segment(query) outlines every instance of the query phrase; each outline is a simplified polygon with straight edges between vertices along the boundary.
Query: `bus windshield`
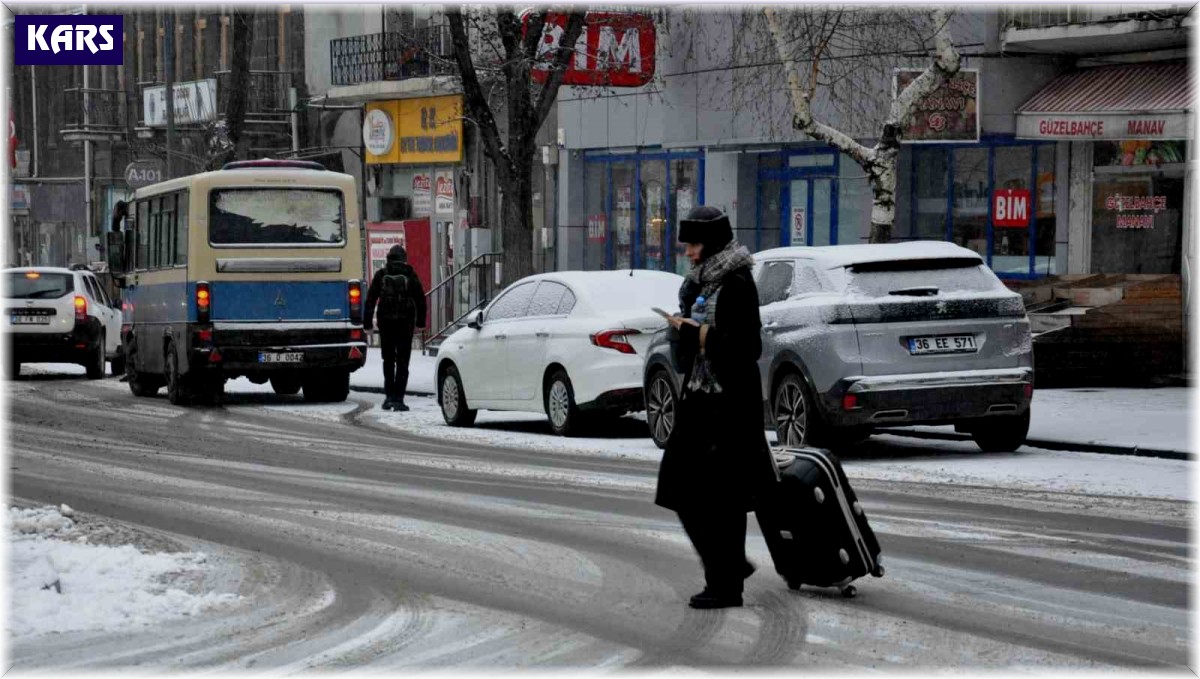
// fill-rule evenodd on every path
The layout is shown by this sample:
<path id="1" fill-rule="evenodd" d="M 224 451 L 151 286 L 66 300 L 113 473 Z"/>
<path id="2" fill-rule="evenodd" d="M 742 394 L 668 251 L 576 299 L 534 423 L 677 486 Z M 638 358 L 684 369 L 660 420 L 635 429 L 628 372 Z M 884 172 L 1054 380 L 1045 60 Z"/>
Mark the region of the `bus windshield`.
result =
<path id="1" fill-rule="evenodd" d="M 280 188 L 276 189 L 256 188 L 215 189 L 210 193 L 209 240 L 213 245 L 274 245 L 289 246 L 299 244 L 335 246 L 345 243 L 344 214 L 341 192 L 334 190 Z"/>

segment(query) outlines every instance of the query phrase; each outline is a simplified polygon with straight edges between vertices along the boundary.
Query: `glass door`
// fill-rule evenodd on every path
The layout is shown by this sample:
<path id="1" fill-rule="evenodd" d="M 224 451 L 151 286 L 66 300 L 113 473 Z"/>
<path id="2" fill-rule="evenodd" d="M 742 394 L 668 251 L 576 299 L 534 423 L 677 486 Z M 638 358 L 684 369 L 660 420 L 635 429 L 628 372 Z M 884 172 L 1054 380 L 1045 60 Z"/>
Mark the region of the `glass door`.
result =
<path id="1" fill-rule="evenodd" d="M 791 180 L 782 187 L 784 194 L 782 198 L 783 205 L 781 230 L 784 237 L 782 245 L 788 246 L 830 245 L 833 222 L 832 198 L 833 194 L 833 180 L 829 178 L 804 178 Z"/>

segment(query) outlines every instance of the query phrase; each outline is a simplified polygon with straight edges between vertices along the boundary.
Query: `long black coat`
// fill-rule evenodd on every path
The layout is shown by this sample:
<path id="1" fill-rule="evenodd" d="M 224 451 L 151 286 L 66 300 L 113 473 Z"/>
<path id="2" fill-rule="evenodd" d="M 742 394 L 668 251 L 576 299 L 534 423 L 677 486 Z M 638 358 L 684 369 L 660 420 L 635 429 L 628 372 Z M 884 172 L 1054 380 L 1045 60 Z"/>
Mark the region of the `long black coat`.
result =
<path id="1" fill-rule="evenodd" d="M 680 328 L 678 353 L 686 372 L 677 407 L 676 420 L 660 465 L 656 503 L 674 511 L 705 510 L 751 511 L 756 497 L 776 476 L 764 430 L 761 380 L 757 363 L 762 350 L 757 290 L 748 266 L 727 273 L 717 298 L 714 321 L 706 337 L 705 351 L 721 389 L 720 393 L 692 392 L 687 389 L 695 355 L 699 350 L 699 329 L 687 323 Z M 698 293 L 694 292 L 682 302 L 688 309 Z"/>

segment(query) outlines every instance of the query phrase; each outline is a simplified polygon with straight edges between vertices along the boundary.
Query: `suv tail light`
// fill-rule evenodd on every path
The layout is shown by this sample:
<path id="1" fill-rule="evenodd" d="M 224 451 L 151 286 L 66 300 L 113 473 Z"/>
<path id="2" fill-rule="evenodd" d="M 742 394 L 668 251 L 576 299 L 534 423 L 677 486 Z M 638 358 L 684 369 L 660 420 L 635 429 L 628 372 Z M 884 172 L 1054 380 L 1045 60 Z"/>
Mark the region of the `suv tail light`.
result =
<path id="1" fill-rule="evenodd" d="M 363 320 L 362 291 L 361 282 L 357 280 L 351 280 L 348 285 L 348 294 L 350 321 L 355 324 L 361 324 Z"/>
<path id="2" fill-rule="evenodd" d="M 590 335 L 590 339 L 592 344 L 599 347 L 613 349 L 622 353 L 629 354 L 636 354 L 636 350 L 627 340 L 627 335 L 633 335 L 640 334 L 640 331 L 629 329 L 617 329 L 615 330 L 606 330 Z"/>
<path id="3" fill-rule="evenodd" d="M 196 284 L 195 298 L 197 310 L 197 322 L 201 323 L 205 323 L 209 322 L 211 314 L 211 294 L 208 282 L 201 281 Z"/>
<path id="4" fill-rule="evenodd" d="M 76 322 L 85 322 L 87 318 L 87 301 L 85 297 L 79 296 L 74 296 L 74 309 Z"/>

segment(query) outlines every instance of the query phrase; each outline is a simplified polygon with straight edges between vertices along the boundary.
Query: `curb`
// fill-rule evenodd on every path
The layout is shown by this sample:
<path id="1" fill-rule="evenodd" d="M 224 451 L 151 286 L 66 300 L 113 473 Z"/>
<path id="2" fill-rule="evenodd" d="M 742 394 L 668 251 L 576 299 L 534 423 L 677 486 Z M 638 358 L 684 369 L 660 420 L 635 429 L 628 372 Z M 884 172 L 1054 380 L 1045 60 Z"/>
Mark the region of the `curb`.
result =
<path id="1" fill-rule="evenodd" d="M 1040 439 L 1027 439 L 1023 445 L 1027 446 L 1059 451 L 1082 452 L 1143 457 L 1151 457 L 1187 461 L 1193 461 L 1193 456 L 1191 452 L 1147 448 L 1071 442 Z M 877 432 L 913 438 L 933 440 L 962 441 L 967 442 L 972 441 L 971 435 L 957 433 L 916 431 L 908 430 L 888 429 Z M 351 385 L 350 390 L 355 391 L 380 394 L 385 393 L 382 387 L 359 386 Z M 414 391 L 408 390 L 405 395 L 424 397 L 436 396 L 433 392 Z"/>
<path id="2" fill-rule="evenodd" d="M 1023 445 L 1052 450 L 1146 457 L 1153 457 L 1186 461 L 1193 461 L 1193 456 L 1190 452 L 1132 447 L 1035 439 L 1027 439 Z M 971 436 L 964 434 L 941 432 L 932 432 L 888 429 L 878 432 L 914 438 L 956 441 L 972 441 Z"/>

